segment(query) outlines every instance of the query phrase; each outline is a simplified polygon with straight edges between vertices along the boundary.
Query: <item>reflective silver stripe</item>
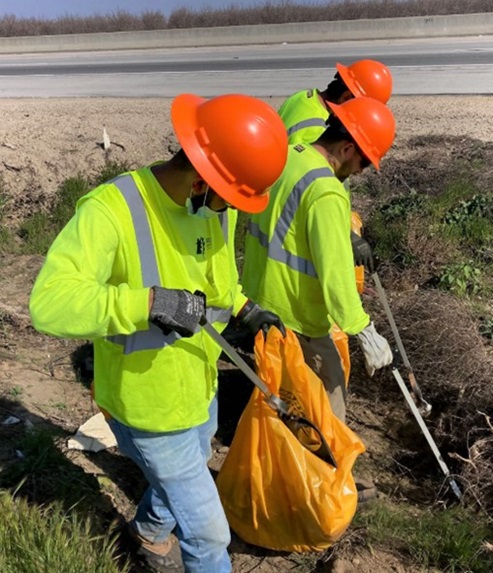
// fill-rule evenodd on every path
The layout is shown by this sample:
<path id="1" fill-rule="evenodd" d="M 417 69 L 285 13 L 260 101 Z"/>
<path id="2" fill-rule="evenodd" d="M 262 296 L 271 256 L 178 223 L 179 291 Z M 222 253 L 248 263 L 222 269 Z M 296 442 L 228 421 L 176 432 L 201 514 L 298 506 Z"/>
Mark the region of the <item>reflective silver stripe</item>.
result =
<path id="1" fill-rule="evenodd" d="M 318 118 L 311 118 L 297 123 L 290 127 L 287 131 L 288 137 L 297 132 L 303 129 L 311 127 L 320 127 L 325 130 L 327 126 L 325 120 Z"/>
<path id="2" fill-rule="evenodd" d="M 142 197 L 134 180 L 131 175 L 121 176 L 112 181 L 120 191 L 128 205 L 131 215 L 136 235 L 144 287 L 150 287 L 156 285 L 160 285 L 160 281 L 156 257 L 151 232 Z"/>
<path id="3" fill-rule="evenodd" d="M 269 244 L 268 238 L 267 234 L 262 231 L 261 230 L 258 224 L 251 221 L 249 221 L 248 226 L 248 230 L 252 236 L 258 239 L 260 243 L 264 248 L 268 248 Z"/>
<path id="4" fill-rule="evenodd" d="M 228 219 L 229 217 L 229 211 L 227 208 L 226 211 L 221 212 L 218 216 L 220 221 L 221 226 L 226 246 L 228 243 L 229 235 L 228 237 L 229 223 Z"/>
<path id="5" fill-rule="evenodd" d="M 131 335 L 119 335 L 107 337 L 107 340 L 124 347 L 124 354 L 129 354 L 136 351 L 160 349 L 172 344 L 181 338 L 181 335 L 173 331 L 166 336 L 158 327 L 149 322 L 149 330 L 137 332 Z M 219 322 L 224 324 L 228 323 L 232 313 L 231 309 L 227 309 L 216 307 L 207 307 L 206 314 L 207 319 L 210 323 Z M 200 326 L 197 326 L 196 332 L 200 331 Z"/>
<path id="6" fill-rule="evenodd" d="M 296 271 L 307 275 L 316 278 L 317 274 L 314 266 L 311 261 L 286 250 L 283 245 L 290 226 L 299 207 L 303 193 L 316 179 L 323 177 L 334 177 L 334 173 L 328 168 L 323 167 L 312 170 L 305 174 L 296 184 L 290 194 L 284 206 L 274 230 L 270 243 L 267 235 L 261 230 L 258 224 L 251 222 L 249 224 L 249 231 L 251 235 L 259 240 L 260 245 L 268 250 L 267 256 L 274 260 L 285 264 L 292 269 Z"/>
<path id="7" fill-rule="evenodd" d="M 130 174 L 116 178 L 112 181 L 122 194 L 129 208 L 136 235 L 144 287 L 149 287 L 161 284 L 157 265 L 157 261 L 151 232 L 142 197 L 134 180 Z M 130 335 L 118 335 L 105 337 L 107 340 L 124 347 L 124 354 L 129 354 L 136 351 L 160 349 L 172 344 L 182 336 L 175 332 L 165 335 L 155 324 L 149 323 L 149 330 L 140 331 Z M 217 322 L 227 324 L 232 314 L 232 308 L 207 307 L 206 316 L 210 323 Z M 227 211 L 220 214 L 220 220 L 226 243 L 228 238 L 228 216 Z"/>

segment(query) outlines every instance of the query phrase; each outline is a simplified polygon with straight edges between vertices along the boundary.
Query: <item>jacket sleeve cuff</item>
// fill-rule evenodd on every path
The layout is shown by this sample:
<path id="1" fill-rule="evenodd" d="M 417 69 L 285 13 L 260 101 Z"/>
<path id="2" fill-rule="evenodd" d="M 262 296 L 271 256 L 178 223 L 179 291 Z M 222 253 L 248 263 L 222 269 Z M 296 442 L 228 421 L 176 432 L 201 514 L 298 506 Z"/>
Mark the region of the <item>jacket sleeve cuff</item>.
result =
<path id="1" fill-rule="evenodd" d="M 148 328 L 149 314 L 149 298 L 150 288 L 133 289 L 129 290 L 128 303 L 128 320 L 135 325 L 137 330 L 144 330 Z"/>
<path id="2" fill-rule="evenodd" d="M 242 312 L 247 304 L 250 302 L 247 296 L 243 294 L 239 285 L 237 292 L 233 305 L 233 311 L 232 313 L 234 317 L 238 317 Z"/>

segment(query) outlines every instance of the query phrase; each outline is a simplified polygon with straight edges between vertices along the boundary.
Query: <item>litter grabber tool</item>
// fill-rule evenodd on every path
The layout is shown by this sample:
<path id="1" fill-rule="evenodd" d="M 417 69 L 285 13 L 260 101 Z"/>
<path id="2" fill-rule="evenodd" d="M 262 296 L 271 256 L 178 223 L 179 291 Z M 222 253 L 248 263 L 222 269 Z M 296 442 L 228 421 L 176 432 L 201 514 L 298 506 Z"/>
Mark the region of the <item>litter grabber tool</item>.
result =
<path id="1" fill-rule="evenodd" d="M 392 373 L 398 384 L 411 410 L 421 429 L 437 460 L 439 465 L 445 476 L 453 492 L 459 500 L 463 497 L 457 483 L 453 477 L 425 423 L 423 418 L 410 393 L 397 367 L 392 366 Z"/>
<path id="2" fill-rule="evenodd" d="M 408 372 L 408 377 L 411 388 L 420 412 L 423 416 L 427 416 L 431 412 L 432 406 L 424 399 L 420 388 L 417 382 L 402 341 L 390 308 L 386 295 L 377 272 L 376 272 L 371 275 L 374 281 L 378 295 L 390 325 L 399 353 L 404 365 Z"/>
<path id="3" fill-rule="evenodd" d="M 337 468 L 337 464 L 330 448 L 327 442 L 317 426 L 305 418 L 292 414 L 289 410 L 288 404 L 277 395 L 271 392 L 267 386 L 237 352 L 214 328 L 207 320 L 205 316 L 201 319 L 200 324 L 207 333 L 220 347 L 233 362 L 265 396 L 265 400 L 268 405 L 275 410 L 280 418 L 295 435 L 298 428 L 309 428 L 313 430 L 317 433 L 320 440 L 320 447 L 313 453 L 328 463 Z"/>

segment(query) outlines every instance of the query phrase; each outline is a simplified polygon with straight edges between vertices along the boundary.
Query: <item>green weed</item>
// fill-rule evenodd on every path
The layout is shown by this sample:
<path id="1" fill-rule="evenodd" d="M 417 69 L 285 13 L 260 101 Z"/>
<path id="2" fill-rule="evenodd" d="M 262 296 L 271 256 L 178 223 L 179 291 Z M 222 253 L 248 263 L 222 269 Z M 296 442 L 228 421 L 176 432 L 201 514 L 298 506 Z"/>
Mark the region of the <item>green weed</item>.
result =
<path id="1" fill-rule="evenodd" d="M 362 511 L 357 513 L 354 524 L 366 528 L 369 544 L 376 543 L 397 551 L 402 550 L 406 552 L 418 563 L 427 567 L 436 567 L 443 571 L 458 573 L 491 573 L 493 569 L 493 555 L 487 548 L 487 543 L 493 539 L 493 523 L 486 518 L 460 507 L 445 509 L 436 508 L 422 511 L 399 503 L 399 509 L 386 502 L 378 501 L 370 504 Z"/>
<path id="2" fill-rule="evenodd" d="M 373 217 L 366 227 L 366 235 L 375 246 L 375 253 L 379 259 L 406 265 L 413 261 L 407 249 L 406 243 L 407 227 L 406 220 L 397 219 L 389 222 L 383 214 L 378 211 Z"/>
<path id="3" fill-rule="evenodd" d="M 110 533 L 104 536 L 96 536 L 92 531 L 92 524 L 88 519 L 82 520 L 73 512 L 69 514 L 64 511 L 60 503 L 56 503 L 39 507 L 29 504 L 25 499 L 13 497 L 8 491 L 0 491 L 0 513 L 3 517 L 0 521 L 0 572 L 5 573 L 39 573 L 43 572 L 64 573 L 126 573 L 130 570 L 127 563 L 117 566 L 115 540 Z"/>
<path id="4" fill-rule="evenodd" d="M 493 317 L 479 317 L 479 331 L 481 335 L 488 340 L 493 341 Z"/>
<path id="5" fill-rule="evenodd" d="M 23 391 L 21 387 L 19 386 L 13 386 L 9 391 L 9 395 L 12 397 L 17 398 L 21 395 Z"/>
<path id="6" fill-rule="evenodd" d="M 53 209 L 49 212 L 38 212 L 25 219 L 18 229 L 18 236 L 22 239 L 21 252 L 25 254 L 46 254 L 53 241 L 74 214 L 77 201 L 94 187 L 113 178 L 120 173 L 130 170 L 128 164 L 108 161 L 92 181 L 79 174 L 64 181 L 58 188 Z M 0 251 L 1 249 L 1 230 L 0 226 Z"/>
<path id="7" fill-rule="evenodd" d="M 57 235 L 51 223 L 51 218 L 49 214 L 44 212 L 37 212 L 26 218 L 20 226 L 17 233 L 22 240 L 22 244 L 20 249 L 23 254 L 45 254 L 48 250 Z"/>
<path id="8" fill-rule="evenodd" d="M 86 178 L 79 174 L 75 177 L 70 178 L 64 181 L 59 188 L 57 193 L 56 200 L 51 219 L 51 223 L 57 235 L 74 214 L 77 201 L 84 195 L 90 191 L 91 187 Z"/>
<path id="9" fill-rule="evenodd" d="M 468 200 L 477 194 L 478 190 L 474 183 L 474 178 L 469 175 L 469 179 L 465 179 L 461 174 L 457 178 L 449 183 L 441 192 L 434 197 L 430 204 L 430 208 L 435 219 L 440 220 L 446 218 L 448 214 L 456 210 L 461 203 Z"/>
<path id="10" fill-rule="evenodd" d="M 485 194 L 487 195 L 475 195 L 468 200 L 463 200 L 459 202 L 459 205 L 452 209 L 446 214 L 444 219 L 446 224 L 462 224 L 475 217 L 485 218 L 489 220 L 493 220 L 493 195 Z"/>
<path id="11" fill-rule="evenodd" d="M 458 263 L 445 266 L 439 278 L 439 284 L 442 289 L 449 291 L 459 296 L 469 296 L 479 294 L 481 287 L 481 269 L 474 265 L 473 261 Z"/>
<path id="12" fill-rule="evenodd" d="M 91 186 L 95 187 L 101 184 L 111 180 L 117 176 L 125 172 L 129 171 L 131 167 L 128 162 L 124 161 L 120 162 L 112 161 L 107 161 L 103 168 L 99 172 L 96 176 L 91 182 Z"/>
<path id="13" fill-rule="evenodd" d="M 428 201 L 426 197 L 417 193 L 414 189 L 406 195 L 399 196 L 392 199 L 380 207 L 379 211 L 386 223 L 397 222 L 405 220 L 412 214 L 419 213 L 423 215 L 427 213 L 428 205 Z"/>

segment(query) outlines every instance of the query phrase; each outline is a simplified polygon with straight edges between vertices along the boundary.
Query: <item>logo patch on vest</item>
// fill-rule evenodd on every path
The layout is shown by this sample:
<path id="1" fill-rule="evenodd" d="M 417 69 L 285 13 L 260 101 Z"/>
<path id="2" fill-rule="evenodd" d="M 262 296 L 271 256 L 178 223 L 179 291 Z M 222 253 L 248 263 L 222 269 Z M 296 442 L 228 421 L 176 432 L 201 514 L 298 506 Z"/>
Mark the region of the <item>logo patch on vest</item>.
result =
<path id="1" fill-rule="evenodd" d="M 209 237 L 206 238 L 202 237 L 198 237 L 196 240 L 196 254 L 205 256 L 207 250 L 211 247 L 212 243 L 212 239 Z"/>
<path id="2" fill-rule="evenodd" d="M 297 152 L 301 152 L 305 150 L 305 148 L 302 144 L 298 144 L 294 146 L 294 148 Z"/>

